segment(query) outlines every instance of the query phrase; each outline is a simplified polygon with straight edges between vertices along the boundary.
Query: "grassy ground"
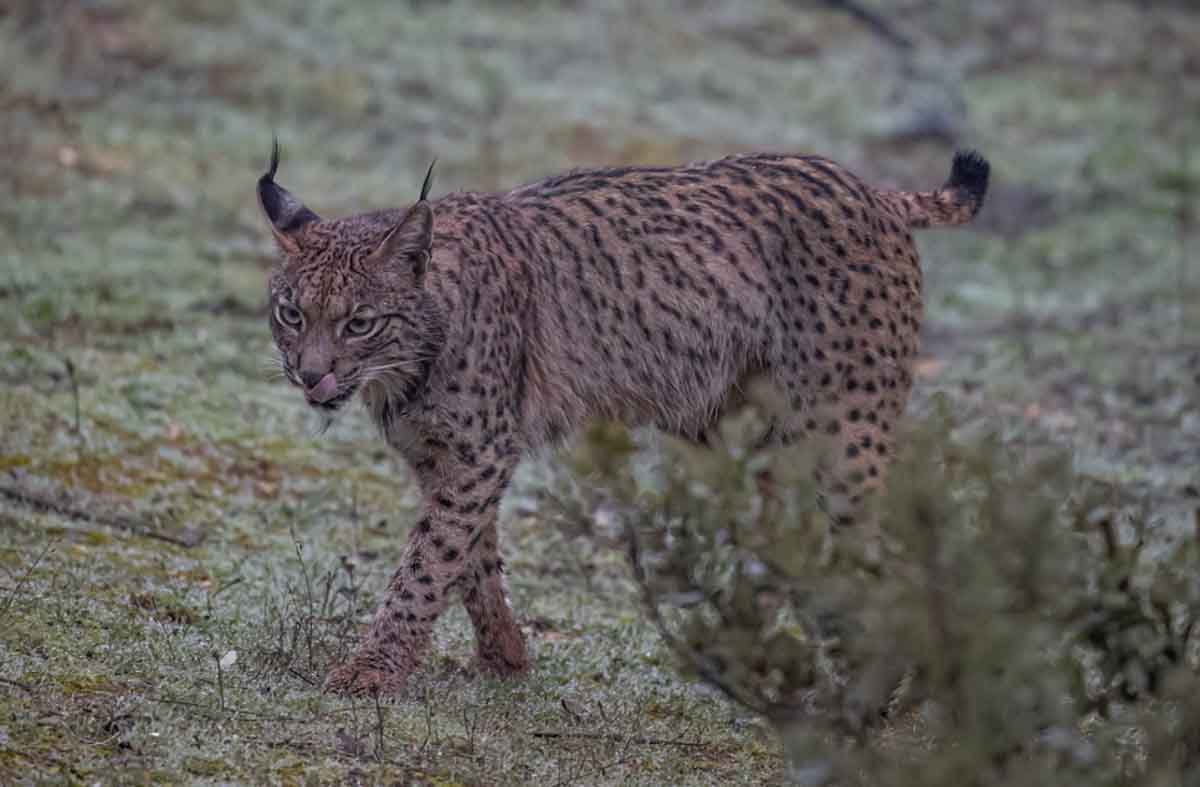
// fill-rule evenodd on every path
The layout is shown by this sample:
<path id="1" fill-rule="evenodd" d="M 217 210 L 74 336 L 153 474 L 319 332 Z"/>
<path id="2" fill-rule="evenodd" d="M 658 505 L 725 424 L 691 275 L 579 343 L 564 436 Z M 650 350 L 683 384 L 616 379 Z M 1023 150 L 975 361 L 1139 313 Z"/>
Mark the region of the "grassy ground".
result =
<path id="1" fill-rule="evenodd" d="M 1200 272 L 1195 263 L 1200 185 L 1200 16 L 1182 4 L 1102 2 L 899 0 L 893 19 L 916 46 L 907 52 L 819 5 L 766 0 L 741 4 L 594 0 L 476 5 L 460 2 L 17 0 L 0 12 L 0 497 L 0 782 L 231 781 L 394 781 L 439 784 L 757 784 L 780 779 L 780 751 L 769 734 L 714 695 L 680 679 L 637 605 L 622 558 L 560 530 L 539 513 L 537 492 L 553 456 L 528 466 L 503 510 L 512 592 L 534 646 L 534 674 L 506 685 L 468 675 L 469 624 L 458 610 L 439 626 L 436 653 L 400 702 L 376 704 L 323 697 L 318 690 L 326 663 L 346 651 L 399 553 L 418 501 L 407 471 L 385 452 L 359 412 L 318 438 L 296 393 L 269 377 L 263 282 L 272 252 L 252 198 L 274 132 L 285 145 L 281 180 L 323 215 L 411 201 L 430 158 L 439 157 L 438 190 L 503 187 L 576 164 L 682 161 L 750 149 L 811 150 L 839 158 L 880 183 L 925 187 L 943 179 L 954 144 L 977 145 L 994 163 L 991 201 L 973 231 L 923 235 L 929 319 L 914 412 L 940 394 L 970 429 L 995 430 L 1007 440 L 1071 448 L 1082 471 L 1159 500 L 1166 528 L 1184 527 L 1200 489 Z"/>

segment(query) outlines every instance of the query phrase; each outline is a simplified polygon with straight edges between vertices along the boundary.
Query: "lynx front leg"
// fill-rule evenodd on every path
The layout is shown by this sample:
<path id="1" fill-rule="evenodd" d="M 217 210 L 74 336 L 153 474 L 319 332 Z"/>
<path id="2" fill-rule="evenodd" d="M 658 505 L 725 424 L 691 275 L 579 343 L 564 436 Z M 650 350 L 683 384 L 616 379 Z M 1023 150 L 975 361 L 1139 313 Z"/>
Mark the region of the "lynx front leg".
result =
<path id="1" fill-rule="evenodd" d="M 482 536 L 472 555 L 472 564 L 462 578 L 463 601 L 475 631 L 477 646 L 477 668 L 502 678 L 522 674 L 528 670 L 529 664 L 524 636 L 516 622 L 509 603 L 503 572 L 503 563 L 499 556 L 496 524 L 494 518 L 484 527 Z"/>
<path id="2" fill-rule="evenodd" d="M 492 561 L 492 575 L 476 557 L 485 538 L 495 546 L 495 521 L 499 502 L 517 459 L 510 440 L 495 440 L 481 449 L 472 449 L 461 443 L 452 449 L 438 442 L 417 465 L 418 476 L 426 497 L 426 509 L 411 533 L 400 566 L 393 574 L 384 598 L 358 650 L 349 662 L 333 670 L 327 678 L 325 690 L 353 694 L 396 693 L 402 689 L 409 675 L 417 668 L 430 642 L 433 624 L 447 607 L 452 593 L 461 586 L 466 593 L 475 587 L 479 608 L 486 611 L 480 618 L 492 632 L 491 620 L 512 619 L 505 602 L 506 619 L 497 613 L 489 579 L 498 575 L 499 566 Z M 476 568 L 482 572 L 482 583 L 473 583 Z"/>

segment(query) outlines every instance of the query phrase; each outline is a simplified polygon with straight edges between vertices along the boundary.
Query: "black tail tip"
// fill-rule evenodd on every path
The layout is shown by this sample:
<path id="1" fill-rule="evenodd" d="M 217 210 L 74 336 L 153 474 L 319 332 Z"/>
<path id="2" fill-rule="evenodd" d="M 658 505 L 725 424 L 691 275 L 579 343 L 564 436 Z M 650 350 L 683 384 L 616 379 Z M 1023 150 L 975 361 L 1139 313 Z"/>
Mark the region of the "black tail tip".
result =
<path id="1" fill-rule="evenodd" d="M 981 203 L 988 187 L 990 172 L 990 164 L 981 154 L 974 150 L 963 150 L 956 153 L 954 157 L 950 177 L 946 185 L 949 188 L 965 190 L 975 201 Z"/>

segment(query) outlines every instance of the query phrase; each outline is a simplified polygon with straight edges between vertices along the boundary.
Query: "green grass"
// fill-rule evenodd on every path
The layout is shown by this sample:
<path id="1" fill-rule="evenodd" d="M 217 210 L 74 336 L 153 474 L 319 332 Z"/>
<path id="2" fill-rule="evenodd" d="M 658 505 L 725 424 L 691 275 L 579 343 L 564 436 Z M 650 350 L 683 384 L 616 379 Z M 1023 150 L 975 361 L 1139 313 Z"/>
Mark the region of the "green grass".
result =
<path id="1" fill-rule="evenodd" d="M 298 396 L 269 375 L 264 279 L 273 254 L 253 198 L 274 132 L 285 147 L 280 180 L 323 215 L 409 202 L 431 158 L 439 158 L 437 190 L 504 187 L 573 165 L 676 162 L 750 149 L 804 149 L 834 156 L 883 184 L 926 187 L 944 179 L 952 145 L 896 133 L 918 111 L 953 112 L 955 94 L 965 99 L 962 141 L 987 153 L 996 172 L 990 203 L 976 230 L 922 234 L 928 296 L 926 348 L 912 411 L 923 414 L 941 393 L 962 423 L 1030 445 L 1069 448 L 1081 470 L 1162 502 L 1169 528 L 1187 527 L 1200 483 L 1200 272 L 1194 262 L 1198 231 L 1200 76 L 1188 43 L 1200 36 L 1200 16 L 1178 4 L 1072 3 L 904 2 L 896 19 L 920 42 L 915 71 L 900 68 L 900 56 L 847 18 L 779 0 L 740 5 L 586 0 L 578 3 L 198 2 L 22 2 L 0 12 L 0 290 L 0 782 L 102 781 L 200 782 L 411 781 L 435 784 L 757 784 L 781 779 L 781 752 L 772 735 L 716 695 L 681 678 L 643 613 L 622 557 L 556 525 L 538 503 L 553 456 L 529 464 L 505 505 L 502 524 L 514 598 L 535 652 L 533 675 L 512 685 L 469 676 L 470 625 L 457 609 L 439 625 L 436 650 L 403 699 L 379 705 L 321 696 L 325 662 L 348 649 L 399 553 L 419 502 L 410 478 L 357 412 L 318 437 Z"/>

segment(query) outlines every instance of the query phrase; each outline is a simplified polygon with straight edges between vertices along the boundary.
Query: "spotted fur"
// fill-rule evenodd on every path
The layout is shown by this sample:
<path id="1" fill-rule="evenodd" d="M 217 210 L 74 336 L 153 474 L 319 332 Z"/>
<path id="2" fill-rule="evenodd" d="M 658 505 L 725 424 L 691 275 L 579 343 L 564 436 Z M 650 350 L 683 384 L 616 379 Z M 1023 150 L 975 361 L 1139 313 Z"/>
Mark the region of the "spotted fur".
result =
<path id="1" fill-rule="evenodd" d="M 881 483 L 893 450 L 894 424 L 907 404 L 922 312 L 922 275 L 910 229 L 965 223 L 980 209 L 988 182 L 988 164 L 976 153 L 959 153 L 946 186 L 927 192 L 877 191 L 837 164 L 819 157 L 754 154 L 679 167 L 628 167 L 571 172 L 502 193 L 456 193 L 399 209 L 323 221 L 276 183 L 277 151 L 259 185 L 260 202 L 283 255 L 270 280 L 271 324 L 287 375 L 320 411 L 332 414 L 358 393 L 388 443 L 411 463 L 426 503 L 357 654 L 329 674 L 326 688 L 351 694 L 399 691 L 428 646 L 433 624 L 457 593 L 474 625 L 480 666 L 502 676 L 528 670 L 526 645 L 507 600 L 496 527 L 497 507 L 521 455 L 567 436 L 588 420 L 600 417 L 651 426 L 700 441 L 750 377 L 771 380 L 788 403 L 771 430 L 777 440 L 819 436 L 833 445 L 835 460 L 821 480 L 832 515 L 851 524 L 866 495 Z"/>

